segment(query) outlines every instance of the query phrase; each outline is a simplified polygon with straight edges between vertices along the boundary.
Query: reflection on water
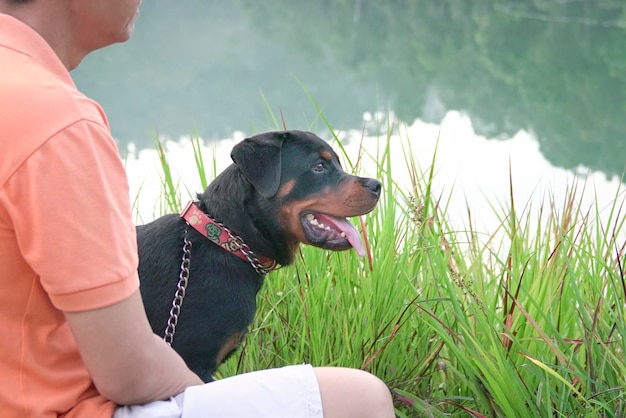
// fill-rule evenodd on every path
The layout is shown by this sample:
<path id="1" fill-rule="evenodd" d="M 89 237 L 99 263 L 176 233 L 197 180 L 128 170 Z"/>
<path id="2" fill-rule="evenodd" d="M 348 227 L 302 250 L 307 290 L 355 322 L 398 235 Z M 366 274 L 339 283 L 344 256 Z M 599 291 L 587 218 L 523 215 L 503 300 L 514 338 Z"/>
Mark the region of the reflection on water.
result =
<path id="1" fill-rule="evenodd" d="M 611 207 L 626 163 L 626 2 L 584 0 L 516 2 L 489 0 L 401 0 L 390 2 L 355 0 L 312 1 L 258 0 L 153 0 L 144 2 L 132 41 L 100 51 L 89 57 L 73 74 L 79 88 L 102 103 L 122 150 L 132 141 L 138 150 L 127 160 L 133 198 L 140 188 L 138 207 L 143 222 L 153 218 L 160 184 L 153 144 L 155 132 L 172 139 L 195 132 L 206 140 L 208 156 L 215 149 L 217 172 L 226 166 L 233 141 L 216 141 L 241 131 L 247 134 L 282 127 L 327 132 L 326 121 L 336 130 L 355 133 L 356 139 L 365 125 L 367 148 L 375 151 L 377 131 L 387 132 L 386 123 L 365 123 L 364 112 L 395 112 L 399 121 L 411 124 L 407 131 L 394 138 L 394 176 L 404 188 L 402 142 L 409 141 L 419 164 L 425 169 L 430 165 L 439 136 L 434 187 L 450 201 L 448 216 L 460 230 L 466 226 L 468 205 L 476 228 L 492 234 L 499 223 L 490 205 L 509 206 L 509 167 L 512 171 L 514 200 L 536 214 L 551 198 L 560 203 L 567 187 L 577 183 L 579 192 L 584 189 L 582 208 L 597 202 L 599 209 Z M 184 142 L 169 142 L 169 159 L 188 190 L 200 191 L 190 147 Z M 354 156 L 358 141 L 352 139 L 348 146 Z"/>
<path id="2" fill-rule="evenodd" d="M 409 142 L 416 162 L 423 172 L 428 172 L 436 155 L 433 194 L 442 198 L 441 206 L 447 206 L 446 213 L 454 230 L 463 231 L 469 227 L 468 208 L 471 212 L 473 231 L 483 233 L 484 240 L 499 230 L 500 218 L 510 208 L 509 173 L 512 179 L 513 197 L 519 216 L 536 222 L 540 208 L 548 212 L 552 203 L 556 204 L 555 210 L 560 213 L 568 187 L 577 189 L 578 201 L 581 210 L 591 209 L 592 216 L 598 210 L 603 219 L 607 219 L 614 201 L 623 202 L 626 198 L 626 189 L 616 176 L 610 180 L 602 173 L 582 169 L 578 176 L 568 170 L 555 168 L 538 152 L 538 144 L 529 134 L 522 132 L 507 140 L 492 140 L 476 134 L 468 117 L 455 112 L 448 112 L 439 126 L 418 121 L 409 126 L 402 126 L 390 140 L 392 164 L 394 194 L 401 202 L 402 196 L 412 192 L 405 155 Z M 127 169 L 131 182 L 131 196 L 137 196 L 138 223 L 147 222 L 159 214 L 155 209 L 160 194 L 159 163 L 155 150 L 140 150 L 130 155 L 127 161 Z M 185 201 L 200 191 L 200 181 L 193 162 L 193 151 L 189 140 L 167 142 L 168 156 L 176 178 L 181 184 L 181 201 Z M 243 138 L 240 133 L 236 138 L 211 142 L 202 148 L 209 171 L 221 172 L 230 162 L 228 156 L 233 145 Z M 361 132 L 353 131 L 341 134 L 351 161 L 356 161 L 361 143 Z M 374 159 L 383 152 L 387 139 L 383 134 L 379 137 L 365 137 L 362 142 L 365 149 Z M 362 174 L 376 176 L 376 163 L 370 158 L 364 158 L 360 164 Z M 619 238 L 626 241 L 626 229 Z M 377 121 L 384 126 L 388 121 Z"/>
<path id="3" fill-rule="evenodd" d="M 299 82 L 306 87 L 334 129 L 360 129 L 362 112 L 392 108 L 402 121 L 410 123 L 417 118 L 438 124 L 449 109 L 469 114 L 477 132 L 491 138 L 511 138 L 521 130 L 531 132 L 544 156 L 555 166 L 574 169 L 581 164 L 611 176 L 623 174 L 626 156 L 626 1 L 551 0 L 515 1 L 402 0 L 391 2 L 355 0 L 312 1 L 202 0 L 152 0 L 143 4 L 135 35 L 129 43 L 94 53 L 74 74 L 78 87 L 102 103 L 110 118 L 113 132 L 123 145 L 132 140 L 139 148 L 150 147 L 156 131 L 174 138 L 197 131 L 204 138 L 222 138 L 239 129 L 250 133 L 280 126 L 281 112 L 289 128 L 320 130 L 325 127 Z"/>

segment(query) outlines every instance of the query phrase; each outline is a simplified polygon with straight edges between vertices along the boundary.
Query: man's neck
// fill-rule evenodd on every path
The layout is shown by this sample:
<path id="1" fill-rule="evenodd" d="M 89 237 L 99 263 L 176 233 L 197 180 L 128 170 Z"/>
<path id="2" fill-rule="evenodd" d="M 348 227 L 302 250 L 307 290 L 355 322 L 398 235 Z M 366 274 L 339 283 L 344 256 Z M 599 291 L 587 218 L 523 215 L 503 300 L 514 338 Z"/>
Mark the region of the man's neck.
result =
<path id="1" fill-rule="evenodd" d="M 69 15 L 65 9 L 52 6 L 50 1 L 39 1 L 23 3 L 13 3 L 6 1 L 0 0 L 0 13 L 9 15 L 21 21 L 37 32 L 50 46 L 66 68 L 70 71 L 76 67 L 87 53 L 81 54 L 77 52 L 71 41 L 71 20 Z M 54 25 L 50 23 L 54 21 Z"/>

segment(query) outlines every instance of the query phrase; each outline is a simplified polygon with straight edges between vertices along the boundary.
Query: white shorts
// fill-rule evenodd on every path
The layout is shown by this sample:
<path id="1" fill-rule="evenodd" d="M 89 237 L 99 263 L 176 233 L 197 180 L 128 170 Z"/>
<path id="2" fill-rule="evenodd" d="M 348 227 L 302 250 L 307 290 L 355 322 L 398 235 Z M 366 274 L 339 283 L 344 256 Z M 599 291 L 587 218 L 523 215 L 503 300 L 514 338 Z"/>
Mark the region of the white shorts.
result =
<path id="1" fill-rule="evenodd" d="M 318 383 L 311 365 L 297 365 L 248 373 L 219 380 L 203 385 L 189 387 L 181 394 L 168 400 L 152 402 L 144 405 L 118 406 L 112 418 L 243 418 L 247 417 L 266 418 L 305 418 L 323 417 L 321 398 Z"/>

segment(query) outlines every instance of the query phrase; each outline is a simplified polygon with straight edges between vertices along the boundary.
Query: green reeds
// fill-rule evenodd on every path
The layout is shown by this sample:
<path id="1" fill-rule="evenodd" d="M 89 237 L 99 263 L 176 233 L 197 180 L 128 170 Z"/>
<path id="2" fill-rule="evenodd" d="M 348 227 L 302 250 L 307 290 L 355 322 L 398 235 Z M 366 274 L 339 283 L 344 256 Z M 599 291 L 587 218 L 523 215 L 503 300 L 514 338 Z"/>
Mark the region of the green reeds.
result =
<path id="1" fill-rule="evenodd" d="M 258 313 L 241 350 L 220 368 L 220 376 L 303 362 L 361 368 L 383 378 L 395 395 L 398 416 L 578 417 L 583 416 L 618 417 L 626 415 L 626 367 L 625 358 L 626 245 L 624 237 L 624 195 L 617 194 L 611 208 L 582 207 L 577 184 L 571 184 L 562 205 L 549 196 L 538 209 L 511 198 L 507 208 L 493 208 L 501 220 L 500 230 L 487 238 L 473 230 L 454 231 L 446 221 L 446 199 L 432 194 L 436 162 L 424 171 L 415 164 L 407 137 L 405 160 L 413 186 L 401 191 L 393 181 L 393 171 L 403 169 L 391 164 L 388 147 L 394 128 L 389 126 L 386 144 L 373 155 L 358 156 L 377 160 L 378 174 L 385 190 L 379 206 L 360 223 L 368 243 L 370 259 L 360 259 L 351 251 L 334 253 L 302 245 L 296 264 L 270 273 L 258 297 Z M 166 206 L 173 206 L 178 192 L 163 154 Z M 197 144 L 194 157 L 200 172 L 205 172 Z M 358 168 L 358 163 L 348 162 L 346 166 Z"/>

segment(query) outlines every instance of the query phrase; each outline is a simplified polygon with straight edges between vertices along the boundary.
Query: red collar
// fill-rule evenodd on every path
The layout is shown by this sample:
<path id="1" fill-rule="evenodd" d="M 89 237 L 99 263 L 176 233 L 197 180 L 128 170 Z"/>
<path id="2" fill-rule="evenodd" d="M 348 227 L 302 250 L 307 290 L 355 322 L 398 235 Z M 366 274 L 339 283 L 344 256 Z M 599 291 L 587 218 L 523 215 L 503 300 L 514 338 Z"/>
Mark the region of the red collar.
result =
<path id="1" fill-rule="evenodd" d="M 250 263 L 259 274 L 267 274 L 268 272 L 277 268 L 277 262 L 270 258 L 255 255 L 243 241 L 240 237 L 236 235 L 223 225 L 211 218 L 197 207 L 196 202 L 190 201 L 179 214 L 192 227 L 212 242 L 240 258 Z"/>

